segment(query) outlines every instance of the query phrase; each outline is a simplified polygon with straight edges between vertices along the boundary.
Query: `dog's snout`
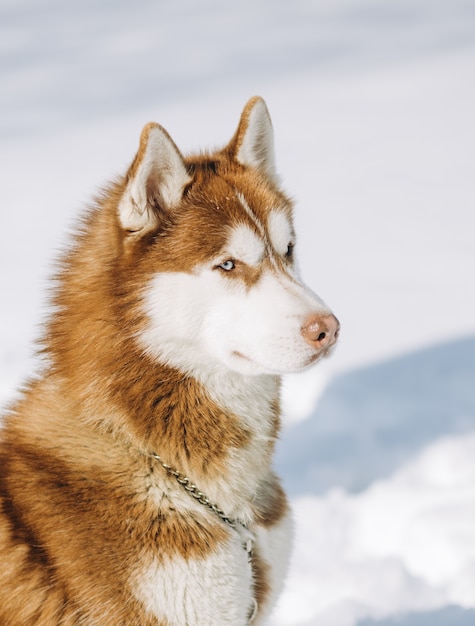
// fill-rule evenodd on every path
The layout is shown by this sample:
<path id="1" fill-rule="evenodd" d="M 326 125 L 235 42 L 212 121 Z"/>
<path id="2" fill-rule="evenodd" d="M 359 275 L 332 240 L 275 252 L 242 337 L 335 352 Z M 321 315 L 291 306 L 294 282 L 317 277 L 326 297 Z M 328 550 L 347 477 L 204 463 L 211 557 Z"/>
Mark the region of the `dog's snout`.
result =
<path id="1" fill-rule="evenodd" d="M 301 329 L 301 333 L 306 342 L 315 348 L 319 350 L 328 348 L 334 344 L 337 340 L 340 328 L 339 320 L 332 314 L 323 315 L 313 314 L 305 322 Z"/>

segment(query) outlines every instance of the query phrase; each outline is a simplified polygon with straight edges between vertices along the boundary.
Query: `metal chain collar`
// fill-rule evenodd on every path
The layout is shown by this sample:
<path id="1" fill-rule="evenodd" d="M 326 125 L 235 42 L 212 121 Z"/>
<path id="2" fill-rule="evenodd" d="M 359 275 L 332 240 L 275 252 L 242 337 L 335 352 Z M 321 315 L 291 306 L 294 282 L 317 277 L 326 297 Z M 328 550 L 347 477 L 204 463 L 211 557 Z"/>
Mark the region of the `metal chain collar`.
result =
<path id="1" fill-rule="evenodd" d="M 212 503 L 204 493 L 200 491 L 196 485 L 187 477 L 169 465 L 165 463 L 157 453 L 153 452 L 149 455 L 159 462 L 161 466 L 165 469 L 168 474 L 172 475 L 181 486 L 198 502 L 208 508 L 224 522 L 234 530 L 240 534 L 238 528 L 240 527 L 245 533 L 246 541 L 242 544 L 247 553 L 248 563 L 252 565 L 254 538 L 244 523 L 228 517 L 216 504 Z M 248 621 L 249 625 L 253 621 L 256 616 L 258 607 L 255 597 L 253 603 Z"/>
<path id="2" fill-rule="evenodd" d="M 194 498 L 201 504 L 207 507 L 211 510 L 218 516 L 228 525 L 235 530 L 238 523 L 245 528 L 244 524 L 236 520 L 229 518 L 217 505 L 212 503 L 203 492 L 201 492 L 195 484 L 191 482 L 191 480 L 164 462 L 158 454 L 152 452 L 150 456 L 157 460 L 168 473 L 175 477 L 178 483 Z"/>

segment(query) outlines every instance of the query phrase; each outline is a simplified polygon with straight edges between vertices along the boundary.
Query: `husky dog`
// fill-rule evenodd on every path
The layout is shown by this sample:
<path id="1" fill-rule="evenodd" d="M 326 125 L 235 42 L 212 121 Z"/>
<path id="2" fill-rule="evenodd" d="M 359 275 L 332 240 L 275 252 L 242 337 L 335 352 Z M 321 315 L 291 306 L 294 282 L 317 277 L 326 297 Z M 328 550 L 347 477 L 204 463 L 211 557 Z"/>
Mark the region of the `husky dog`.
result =
<path id="1" fill-rule="evenodd" d="M 272 455 L 279 428 L 279 386 L 282 373 L 300 371 L 327 354 L 338 337 L 339 323 L 324 303 L 300 280 L 294 264 L 295 235 L 292 222 L 292 203 L 281 190 L 274 163 L 272 126 L 265 102 L 257 96 L 247 103 L 234 136 L 223 150 L 184 158 L 166 131 L 155 122 L 144 126 L 137 155 L 126 174 L 107 188 L 82 223 L 56 277 L 52 315 L 43 337 L 45 364 L 41 376 L 30 382 L 5 419 L 0 452 L 0 625 L 5 626 L 241 626 L 263 623 L 279 594 L 288 563 L 291 529 L 287 499 L 272 469 Z"/>

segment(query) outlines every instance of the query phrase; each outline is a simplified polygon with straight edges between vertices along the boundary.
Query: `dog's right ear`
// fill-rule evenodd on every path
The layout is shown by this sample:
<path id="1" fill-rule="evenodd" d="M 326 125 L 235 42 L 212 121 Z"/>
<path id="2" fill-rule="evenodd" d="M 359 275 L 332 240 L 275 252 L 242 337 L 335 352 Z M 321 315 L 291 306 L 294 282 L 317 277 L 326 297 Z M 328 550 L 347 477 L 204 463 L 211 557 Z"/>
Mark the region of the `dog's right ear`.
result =
<path id="1" fill-rule="evenodd" d="M 168 134 L 159 124 L 149 123 L 144 128 L 141 134 L 139 150 L 127 176 L 127 185 L 118 207 L 118 215 L 121 226 L 126 232 L 144 234 L 157 227 L 160 213 L 169 211 L 181 201 L 184 189 L 191 181 L 186 168 L 182 155 Z"/>

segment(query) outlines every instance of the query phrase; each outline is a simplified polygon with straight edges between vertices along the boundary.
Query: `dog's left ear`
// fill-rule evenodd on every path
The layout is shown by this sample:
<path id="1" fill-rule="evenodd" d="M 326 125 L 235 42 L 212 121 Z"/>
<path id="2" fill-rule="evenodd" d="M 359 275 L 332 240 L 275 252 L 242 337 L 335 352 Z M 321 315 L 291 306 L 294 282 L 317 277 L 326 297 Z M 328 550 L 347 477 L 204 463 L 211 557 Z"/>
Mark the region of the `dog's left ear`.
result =
<path id="1" fill-rule="evenodd" d="M 127 185 L 118 207 L 119 220 L 124 230 L 130 233 L 136 233 L 145 234 L 158 226 L 160 216 L 179 204 L 182 198 L 184 189 L 191 181 L 186 168 L 182 155 L 169 135 L 159 124 L 150 123 L 143 128 L 140 140 L 140 147 L 127 176 Z"/>
<path id="2" fill-rule="evenodd" d="M 279 181 L 275 166 L 273 131 L 271 120 L 265 101 L 258 95 L 249 100 L 244 109 L 236 132 L 228 147 L 233 157 L 241 164 L 258 169 L 274 182 L 278 183 Z"/>

